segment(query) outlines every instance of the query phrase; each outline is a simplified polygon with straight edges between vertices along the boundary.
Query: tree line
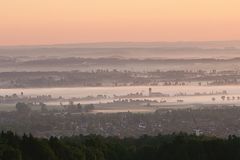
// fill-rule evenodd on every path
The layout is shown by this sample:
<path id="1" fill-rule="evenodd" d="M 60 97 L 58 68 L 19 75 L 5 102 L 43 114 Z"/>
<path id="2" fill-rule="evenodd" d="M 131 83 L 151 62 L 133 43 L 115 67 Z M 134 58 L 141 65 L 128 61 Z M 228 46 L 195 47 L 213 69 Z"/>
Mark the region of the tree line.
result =
<path id="1" fill-rule="evenodd" d="M 224 160 L 228 159 L 235 160 L 240 159 L 240 138 L 235 136 L 230 136 L 226 139 L 222 139 L 214 137 L 190 135 L 183 133 L 167 135 L 149 136 L 145 135 L 139 138 L 123 138 L 123 139 L 116 137 L 104 137 L 96 135 L 86 135 L 88 136 L 81 135 L 69 137 L 62 137 L 38 138 L 26 134 L 19 136 L 10 131 L 0 133 L 0 160 Z"/>

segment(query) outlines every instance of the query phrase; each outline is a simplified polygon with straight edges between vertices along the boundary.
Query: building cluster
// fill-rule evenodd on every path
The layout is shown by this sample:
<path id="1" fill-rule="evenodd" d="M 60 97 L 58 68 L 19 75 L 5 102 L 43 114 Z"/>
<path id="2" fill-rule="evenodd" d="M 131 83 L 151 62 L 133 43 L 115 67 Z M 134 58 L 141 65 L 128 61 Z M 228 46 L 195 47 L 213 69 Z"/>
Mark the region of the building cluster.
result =
<path id="1" fill-rule="evenodd" d="M 59 136 L 85 134 L 98 134 L 106 136 L 115 136 L 126 137 L 132 136 L 137 137 L 146 134 L 152 135 L 173 133 L 174 132 L 183 132 L 200 134 L 213 135 L 224 137 L 230 135 L 240 135 L 240 107 L 230 107 L 222 108 L 222 106 L 211 106 L 207 109 L 201 109 L 163 110 L 159 110 L 154 113 L 149 113 L 141 114 L 126 112 L 128 113 L 113 113 L 107 114 L 101 113 L 93 114 L 87 113 L 69 112 L 65 111 L 59 112 L 54 111 L 41 113 L 42 112 L 33 112 L 27 115 L 16 112 L 4 112 L 0 113 L 0 122 L 1 130 L 12 130 L 21 133 L 28 133 L 30 132 L 37 136 L 46 137 L 52 135 Z"/>

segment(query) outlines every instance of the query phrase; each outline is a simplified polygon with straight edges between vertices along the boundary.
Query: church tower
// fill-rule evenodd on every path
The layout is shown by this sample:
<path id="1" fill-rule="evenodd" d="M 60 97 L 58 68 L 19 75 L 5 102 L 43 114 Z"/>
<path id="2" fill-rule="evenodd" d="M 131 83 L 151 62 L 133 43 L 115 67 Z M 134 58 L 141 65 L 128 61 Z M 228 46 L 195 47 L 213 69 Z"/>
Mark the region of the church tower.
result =
<path id="1" fill-rule="evenodd" d="M 152 93 L 152 88 L 149 88 L 149 97 L 151 97 Z"/>

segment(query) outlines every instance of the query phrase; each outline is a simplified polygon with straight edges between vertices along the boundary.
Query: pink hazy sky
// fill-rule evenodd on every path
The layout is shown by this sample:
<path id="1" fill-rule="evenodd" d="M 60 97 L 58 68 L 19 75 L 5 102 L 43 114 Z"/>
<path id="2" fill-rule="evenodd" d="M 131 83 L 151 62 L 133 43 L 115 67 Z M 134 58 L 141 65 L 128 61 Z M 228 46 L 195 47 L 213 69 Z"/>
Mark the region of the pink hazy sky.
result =
<path id="1" fill-rule="evenodd" d="M 240 0 L 1 0 L 0 11 L 0 45 L 39 44 L 69 43 L 92 42 L 121 41 L 192 41 L 225 40 L 235 40 L 240 39 Z"/>

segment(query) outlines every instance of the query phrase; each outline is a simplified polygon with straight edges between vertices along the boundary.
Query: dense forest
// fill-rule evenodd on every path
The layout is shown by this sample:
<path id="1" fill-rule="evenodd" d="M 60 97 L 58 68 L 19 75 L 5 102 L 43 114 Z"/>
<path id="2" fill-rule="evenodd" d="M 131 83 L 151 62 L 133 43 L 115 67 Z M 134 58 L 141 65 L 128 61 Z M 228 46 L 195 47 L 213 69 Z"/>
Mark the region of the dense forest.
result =
<path id="1" fill-rule="evenodd" d="M 226 139 L 222 139 L 213 137 L 190 135 L 183 133 L 167 135 L 159 135 L 154 137 L 145 135 L 139 138 L 126 138 L 122 139 L 115 137 L 105 137 L 94 135 L 83 136 L 83 135 L 68 137 L 52 137 L 48 139 L 40 138 L 36 138 L 31 135 L 19 136 L 9 131 L 0 133 L 0 160 L 136 160 L 153 160 L 157 159 L 166 160 L 221 160 L 232 159 L 230 160 L 240 159 L 240 138 L 234 136 L 230 136 Z"/>

